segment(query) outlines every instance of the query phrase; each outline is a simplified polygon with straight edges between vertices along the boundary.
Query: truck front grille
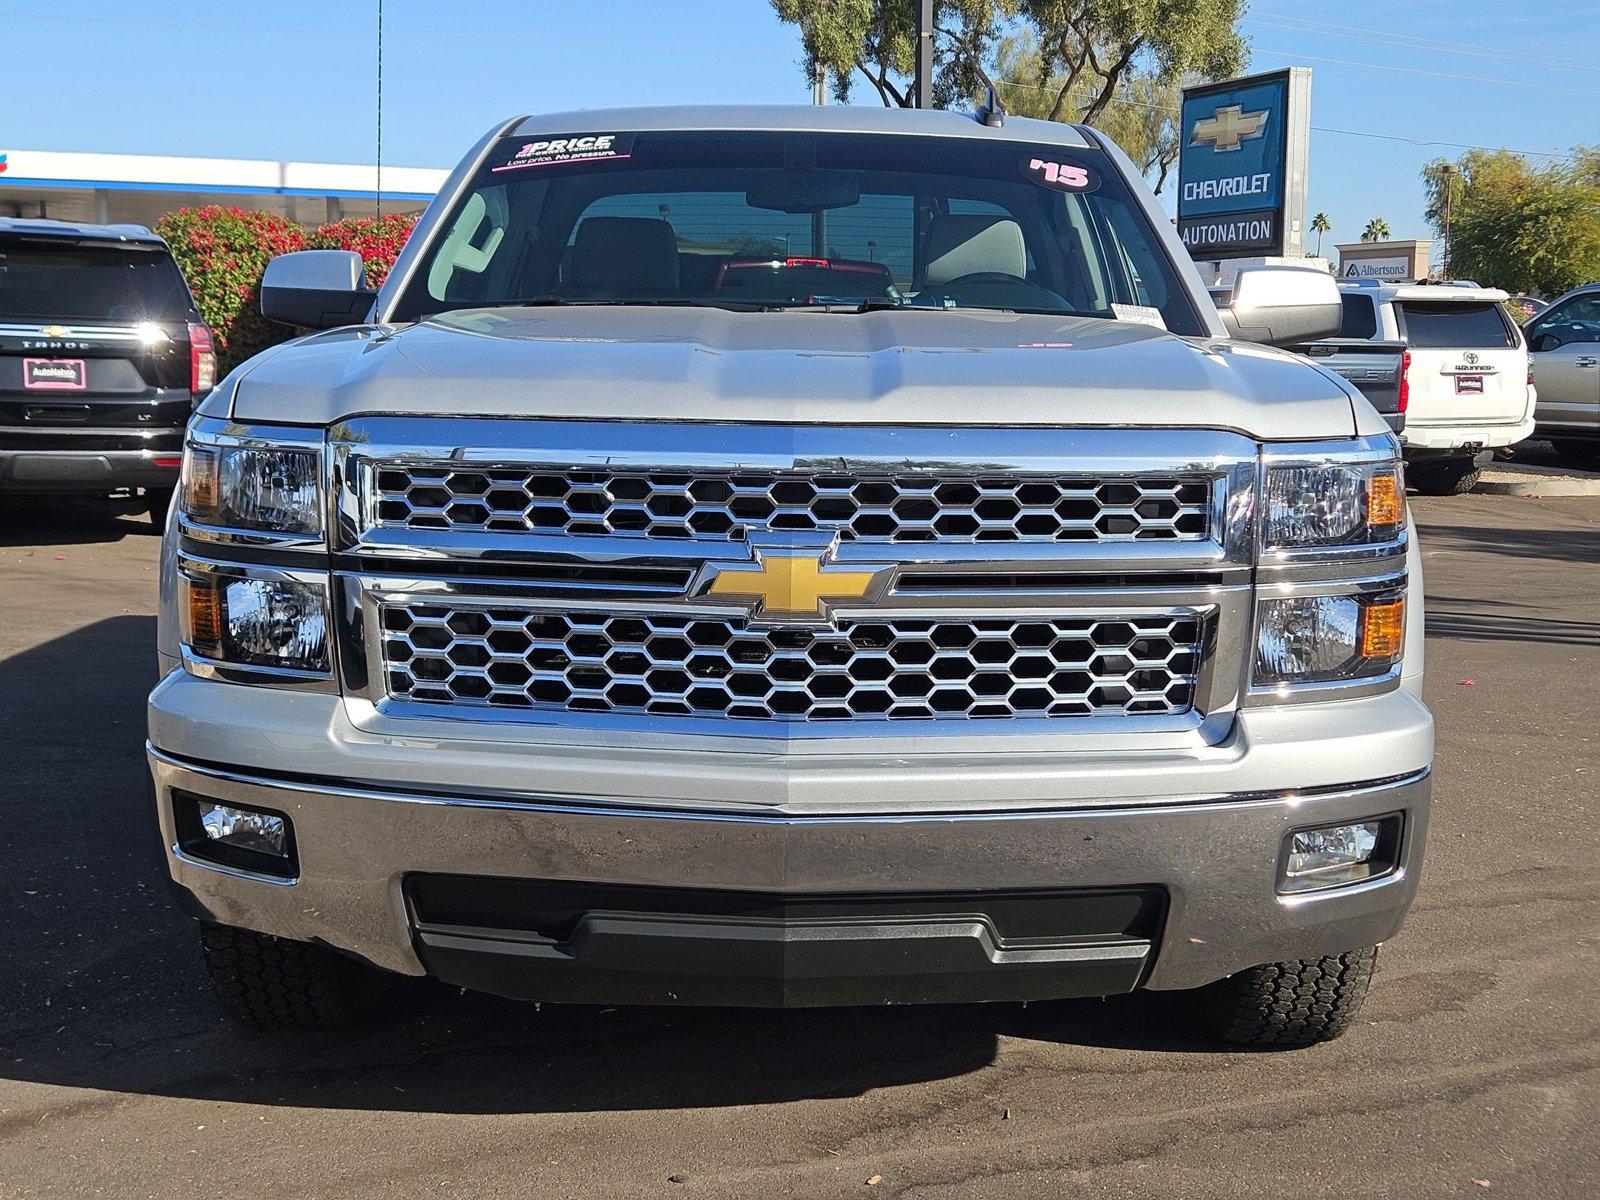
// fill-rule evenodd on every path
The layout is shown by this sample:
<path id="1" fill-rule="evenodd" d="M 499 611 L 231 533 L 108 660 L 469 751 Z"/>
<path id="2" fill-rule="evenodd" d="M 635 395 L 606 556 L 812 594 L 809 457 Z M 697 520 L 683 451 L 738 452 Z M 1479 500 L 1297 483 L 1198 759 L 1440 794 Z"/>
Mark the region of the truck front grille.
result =
<path id="1" fill-rule="evenodd" d="M 371 520 L 379 528 L 470 533 L 535 533 L 582 536 L 627 535 L 660 539 L 736 541 L 764 531 L 836 533 L 841 540 L 878 543 L 1039 543 L 1204 540 L 1208 535 L 1209 482 L 1175 475 L 1111 479 L 1052 474 L 923 471 L 889 474 L 801 471 L 675 470 L 508 466 L 462 468 L 460 464 L 377 463 L 371 467 Z"/>
<path id="2" fill-rule="evenodd" d="M 839 620 L 833 628 L 764 627 L 741 617 L 626 613 L 405 600 L 381 605 L 381 653 L 386 691 L 392 699 L 493 708 L 783 721 L 1041 718 L 1187 713 L 1192 707 L 1205 622 L 1195 614 Z"/>

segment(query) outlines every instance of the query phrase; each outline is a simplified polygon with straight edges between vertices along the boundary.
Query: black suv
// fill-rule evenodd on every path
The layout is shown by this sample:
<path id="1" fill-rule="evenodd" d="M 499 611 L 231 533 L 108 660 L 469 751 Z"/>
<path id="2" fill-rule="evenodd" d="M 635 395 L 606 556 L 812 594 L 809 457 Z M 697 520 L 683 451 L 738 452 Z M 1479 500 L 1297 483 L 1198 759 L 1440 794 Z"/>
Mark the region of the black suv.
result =
<path id="1" fill-rule="evenodd" d="M 201 320 L 182 273 L 162 239 L 143 227 L 0 218 L 0 492 L 43 491 L 141 495 L 159 525 L 178 479 L 185 425 L 195 404 L 215 383 L 216 361 L 211 331 Z"/>

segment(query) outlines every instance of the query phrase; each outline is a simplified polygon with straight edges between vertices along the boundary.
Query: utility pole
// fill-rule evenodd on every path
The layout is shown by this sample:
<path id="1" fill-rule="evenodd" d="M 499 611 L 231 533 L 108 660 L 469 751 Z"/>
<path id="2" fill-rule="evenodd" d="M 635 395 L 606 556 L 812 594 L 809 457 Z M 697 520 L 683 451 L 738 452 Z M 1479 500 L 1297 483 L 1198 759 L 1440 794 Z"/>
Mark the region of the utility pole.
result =
<path id="1" fill-rule="evenodd" d="M 819 208 L 811 214 L 811 256 L 816 257 L 827 257 L 827 248 L 826 211 Z M 813 83 L 813 97 L 812 102 L 814 106 L 824 106 L 827 102 L 827 73 L 825 68 L 819 68 L 816 78 Z"/>
<path id="2" fill-rule="evenodd" d="M 1445 188 L 1444 233 L 1444 246 L 1441 273 L 1443 282 L 1450 281 L 1451 233 L 1452 203 L 1455 177 L 1459 174 L 1459 167 L 1453 163 L 1444 163 L 1442 170 L 1443 180 Z"/>
<path id="3" fill-rule="evenodd" d="M 915 59 L 916 80 L 915 85 L 916 108 L 933 108 L 931 83 L 933 48 L 932 44 L 934 20 L 934 0 L 917 0 Z"/>

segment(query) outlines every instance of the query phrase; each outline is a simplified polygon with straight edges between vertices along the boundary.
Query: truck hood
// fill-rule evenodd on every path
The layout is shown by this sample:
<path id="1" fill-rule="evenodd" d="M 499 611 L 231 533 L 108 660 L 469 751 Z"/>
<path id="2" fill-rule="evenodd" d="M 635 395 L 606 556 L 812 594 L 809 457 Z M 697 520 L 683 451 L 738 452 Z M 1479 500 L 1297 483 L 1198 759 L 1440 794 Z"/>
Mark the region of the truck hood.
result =
<path id="1" fill-rule="evenodd" d="M 1291 354 L 1238 343 L 1180 338 L 1143 325 L 1099 319 L 956 310 L 841 313 L 810 311 L 739 313 L 707 308 L 575 307 L 460 311 L 401 328 L 364 327 L 311 335 L 268 352 L 243 367 L 231 415 L 242 421 L 324 425 L 360 414 L 451 415 L 595 419 L 909 425 L 1197 427 L 1232 429 L 1264 440 L 1349 436 L 1357 423 L 1350 395 L 1339 380 Z"/>

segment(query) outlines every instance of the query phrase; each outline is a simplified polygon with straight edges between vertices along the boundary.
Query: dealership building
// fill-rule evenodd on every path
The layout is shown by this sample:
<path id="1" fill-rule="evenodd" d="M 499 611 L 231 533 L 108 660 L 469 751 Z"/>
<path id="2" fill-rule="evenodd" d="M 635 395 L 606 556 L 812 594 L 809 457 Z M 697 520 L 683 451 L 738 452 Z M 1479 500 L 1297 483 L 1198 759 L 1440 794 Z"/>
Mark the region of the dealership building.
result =
<path id="1" fill-rule="evenodd" d="M 378 210 L 378 170 L 372 165 L 15 150 L 0 148 L 0 216 L 61 219 L 76 222 L 154 224 L 162 215 L 179 208 L 216 204 L 273 212 L 309 227 L 346 216 L 371 216 Z M 448 171 L 441 169 L 385 166 L 382 173 L 382 209 L 385 213 L 420 211 L 442 185 Z"/>

